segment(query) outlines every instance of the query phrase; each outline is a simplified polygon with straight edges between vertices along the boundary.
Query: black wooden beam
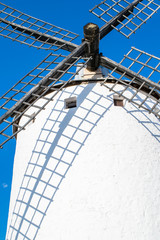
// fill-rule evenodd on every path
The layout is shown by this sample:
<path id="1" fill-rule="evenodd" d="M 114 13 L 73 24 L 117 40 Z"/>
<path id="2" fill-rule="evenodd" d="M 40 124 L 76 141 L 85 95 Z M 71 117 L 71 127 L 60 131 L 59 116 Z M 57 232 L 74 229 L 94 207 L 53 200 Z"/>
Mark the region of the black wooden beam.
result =
<path id="1" fill-rule="evenodd" d="M 129 16 L 133 10 L 135 6 L 137 6 L 139 2 L 143 1 L 141 0 L 135 0 L 123 10 L 119 13 L 103 26 L 101 27 L 100 32 L 100 39 L 101 39 L 107 35 L 108 33 L 114 29 L 113 26 L 115 27 L 119 25 L 120 24 L 119 21 L 121 21 L 121 23 L 124 19 L 125 21 L 125 16 Z"/>

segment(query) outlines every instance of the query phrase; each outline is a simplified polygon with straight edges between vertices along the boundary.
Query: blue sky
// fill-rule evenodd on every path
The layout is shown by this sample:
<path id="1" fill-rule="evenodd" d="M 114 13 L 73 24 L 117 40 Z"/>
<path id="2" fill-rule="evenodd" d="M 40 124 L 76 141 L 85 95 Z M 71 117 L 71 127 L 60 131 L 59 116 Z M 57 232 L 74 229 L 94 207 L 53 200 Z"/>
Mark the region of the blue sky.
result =
<path id="1" fill-rule="evenodd" d="M 98 23 L 101 27 L 104 23 L 99 22 L 97 18 L 88 12 L 88 10 L 101 1 L 95 0 L 90 1 L 82 0 L 79 2 L 71 0 L 66 1 L 66 0 L 57 1 L 51 0 L 26 0 L 28 1 L 20 0 L 5 0 L 4 3 L 30 15 L 64 28 L 80 34 L 80 38 L 75 42 L 79 44 L 83 35 L 83 26 L 88 22 Z M 0 37 L 0 83 L 1 81 L 0 96 L 6 91 L 17 81 L 40 62 L 48 53 L 43 50 L 38 50 L 9 40 L 4 38 Z M 100 42 L 100 51 L 106 56 L 118 62 L 122 59 L 123 55 L 127 53 L 132 46 L 157 56 L 160 57 L 160 46 L 159 48 L 160 30 L 159 26 L 160 18 L 160 11 L 156 14 L 145 24 L 142 27 L 136 34 L 132 36 L 129 40 L 114 30 Z M 4 240 L 5 238 L 8 211 L 12 174 L 12 170 L 15 148 L 15 139 L 5 144 L 4 149 L 0 150 L 0 218 L 0 240 Z"/>

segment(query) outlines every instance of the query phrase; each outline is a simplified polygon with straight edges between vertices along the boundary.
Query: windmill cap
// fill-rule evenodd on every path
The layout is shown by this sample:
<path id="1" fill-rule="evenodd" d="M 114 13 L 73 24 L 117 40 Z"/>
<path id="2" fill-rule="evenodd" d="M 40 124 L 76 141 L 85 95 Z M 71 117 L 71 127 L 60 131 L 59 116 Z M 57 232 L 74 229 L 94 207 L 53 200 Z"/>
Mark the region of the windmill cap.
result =
<path id="1" fill-rule="evenodd" d="M 91 36 L 95 35 L 94 36 L 98 34 L 99 34 L 99 26 L 93 23 L 89 23 L 85 25 L 84 28 L 84 36 L 90 36 L 93 35 Z"/>

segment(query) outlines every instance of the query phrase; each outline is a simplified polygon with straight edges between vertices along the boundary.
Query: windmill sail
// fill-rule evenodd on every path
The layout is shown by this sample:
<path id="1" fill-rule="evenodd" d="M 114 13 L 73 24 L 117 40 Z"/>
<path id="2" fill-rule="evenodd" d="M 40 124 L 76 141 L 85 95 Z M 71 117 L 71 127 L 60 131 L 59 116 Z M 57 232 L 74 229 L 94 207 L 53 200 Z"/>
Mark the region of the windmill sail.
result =
<path id="1" fill-rule="evenodd" d="M 30 46 L 35 47 L 39 49 L 54 50 L 61 48 L 65 50 L 72 51 L 78 46 L 72 42 L 78 35 L 72 32 L 35 18 L 21 12 L 2 3 L 0 3 L 0 35 L 27 45 Z"/>
<path id="2" fill-rule="evenodd" d="M 123 97 L 129 101 L 150 112 L 159 117 L 160 117 L 160 58 L 156 57 L 152 55 L 132 47 L 132 49 L 127 53 L 119 64 L 118 64 L 111 60 L 102 56 L 101 61 L 102 66 L 106 67 L 113 71 L 106 77 L 102 85 L 108 88 L 112 91 Z M 138 93 L 143 91 L 145 93 L 144 98 L 139 100 L 137 98 Z M 117 84 L 121 84 L 125 86 L 121 92 L 117 91 Z M 128 97 L 127 92 L 129 88 L 133 88 L 133 94 Z M 150 104 L 146 103 L 149 98 L 151 98 L 154 100 Z M 111 77 L 113 80 L 113 84 L 107 84 L 110 80 Z"/>
<path id="3" fill-rule="evenodd" d="M 119 0 L 118 1 L 112 0 L 108 1 L 104 0 L 89 11 L 92 13 L 104 22 L 106 26 L 111 26 L 107 28 L 109 33 L 112 29 L 115 29 L 122 34 L 128 38 L 129 37 L 139 29 L 148 19 L 152 17 L 153 14 L 157 12 L 157 11 L 160 7 L 159 5 L 159 1 L 155 0 L 136 0 L 132 2 L 133 1 Z"/>
<path id="4" fill-rule="evenodd" d="M 9 140 L 16 136 L 18 132 L 25 129 L 25 128 L 45 107 L 50 101 L 52 101 L 56 94 L 73 81 L 75 77 L 82 68 L 86 65 L 90 58 L 74 57 L 69 58 L 63 55 L 50 53 L 40 64 L 19 81 L 8 91 L 0 98 L 1 105 L 0 108 L 1 113 L 0 122 L 0 131 L 2 142 L 0 145 L 0 148 Z M 18 124 L 20 119 L 22 115 L 26 117 L 26 121 L 22 127 Z M 35 109 L 34 115 L 29 115 L 24 113 L 31 107 Z M 52 90 L 52 94 L 50 98 L 47 98 L 45 95 Z M 42 99 L 41 106 L 37 105 L 36 103 L 38 99 Z M 13 126 L 14 132 L 12 133 L 11 129 Z M 76 67 L 80 64 L 79 68 Z M 62 61 L 65 64 L 61 64 Z"/>

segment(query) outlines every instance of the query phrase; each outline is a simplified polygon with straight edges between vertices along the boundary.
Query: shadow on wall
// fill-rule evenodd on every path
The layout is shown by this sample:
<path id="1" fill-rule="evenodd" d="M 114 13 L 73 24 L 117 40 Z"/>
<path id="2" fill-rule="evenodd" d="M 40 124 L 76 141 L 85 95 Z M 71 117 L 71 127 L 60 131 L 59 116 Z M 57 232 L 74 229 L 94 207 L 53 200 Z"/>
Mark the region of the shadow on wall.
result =
<path id="1" fill-rule="evenodd" d="M 127 112 L 128 113 L 140 123 L 158 142 L 160 142 L 160 119 L 158 119 L 155 116 L 150 118 L 147 110 L 143 110 L 132 104 L 133 108 L 133 110 L 128 110 L 127 107 L 125 109 Z M 146 102 L 144 103 L 144 107 L 148 108 L 146 109 L 151 109 L 151 107 L 153 104 L 152 100 L 148 98 Z M 137 99 L 134 100 L 141 103 L 142 103 L 144 99 L 144 96 L 143 99 L 140 95 L 136 95 Z M 134 91 L 133 90 L 129 90 L 133 93 L 131 94 L 134 94 Z M 159 132 L 159 134 L 156 133 Z"/>
<path id="2" fill-rule="evenodd" d="M 94 84 L 91 84 L 78 87 L 82 89 L 80 94 L 77 86 L 75 87 L 74 92 L 68 92 L 68 88 L 62 92 L 56 102 L 54 107 L 42 129 L 28 164 L 15 206 L 8 235 L 8 239 L 18 239 L 22 237 L 25 239 L 35 239 L 44 217 L 59 188 L 62 181 L 72 165 L 76 156 L 84 145 L 87 138 L 91 133 L 96 125 L 106 112 L 112 106 L 112 98 L 107 96 L 108 106 L 102 106 L 102 100 L 103 96 L 97 93 L 93 90 Z M 68 93 L 68 97 L 78 95 L 78 108 L 74 108 L 67 110 L 64 109 L 63 93 Z M 84 103 L 84 100 L 87 101 L 87 107 Z"/>
<path id="3" fill-rule="evenodd" d="M 74 91 L 69 93 L 69 87 L 62 91 L 43 127 L 42 128 L 27 167 L 20 189 L 15 206 L 10 227 L 9 226 L 8 240 L 15 239 L 35 239 L 38 232 L 49 207 L 53 201 L 57 191 L 79 152 L 84 145 L 87 139 L 100 120 L 113 104 L 113 93 L 111 93 L 106 97 L 94 91 L 94 84 L 75 86 Z M 151 126 L 160 131 L 160 124 L 156 122 L 151 121 L 145 111 L 140 110 L 134 106 L 133 111 L 125 109 L 130 114 L 141 124 L 155 137 L 157 141 L 160 141 L 160 133 L 158 136 L 152 132 L 150 126 Z M 73 96 L 77 96 L 78 102 L 78 107 L 67 110 L 64 107 L 63 94 L 68 94 L 68 97 Z M 144 120 L 142 121 L 138 119 L 141 114 Z M 104 101 L 105 100 L 106 104 L 104 107 Z"/>

